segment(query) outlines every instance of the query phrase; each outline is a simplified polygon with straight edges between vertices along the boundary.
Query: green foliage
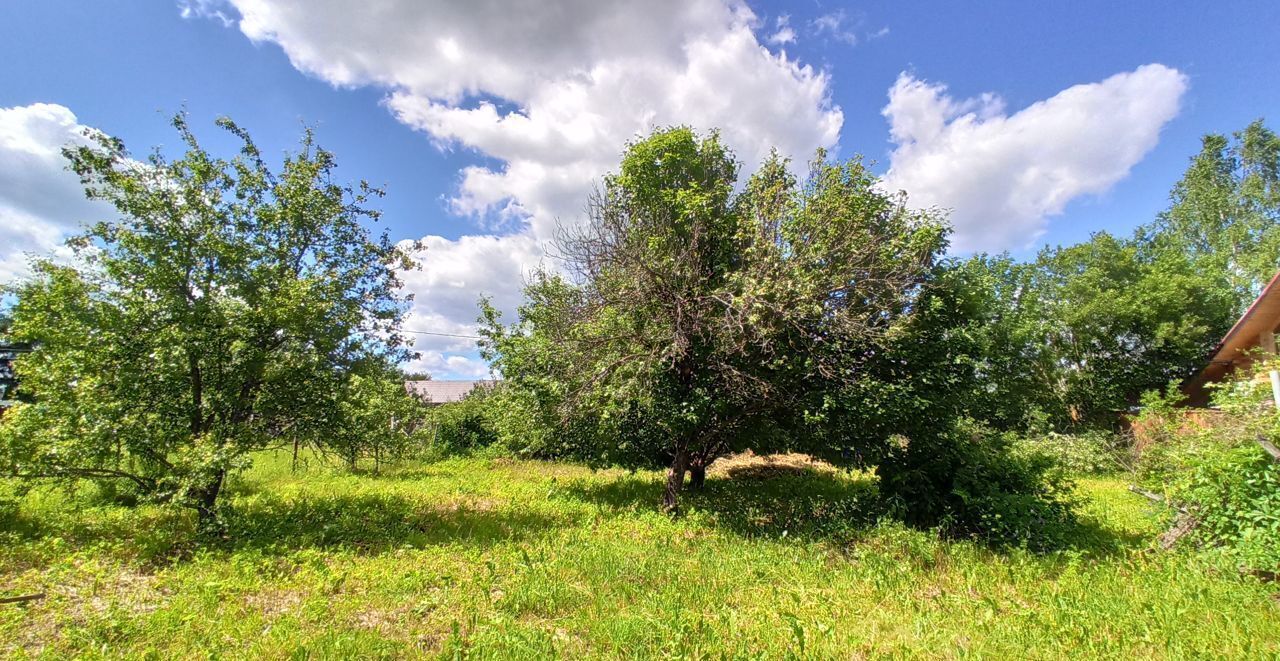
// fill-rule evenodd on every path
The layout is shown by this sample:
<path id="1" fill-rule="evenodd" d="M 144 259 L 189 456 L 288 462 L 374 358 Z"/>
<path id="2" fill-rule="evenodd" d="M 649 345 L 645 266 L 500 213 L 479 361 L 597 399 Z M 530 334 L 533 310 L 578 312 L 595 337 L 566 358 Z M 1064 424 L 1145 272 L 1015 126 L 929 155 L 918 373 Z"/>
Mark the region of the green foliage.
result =
<path id="1" fill-rule="evenodd" d="M 491 395 L 485 392 L 478 392 L 469 395 L 460 401 L 443 404 L 432 408 L 427 418 L 425 427 L 428 456 L 441 457 L 464 455 L 493 446 L 498 442 L 499 436 L 493 418 L 497 408 L 490 399 Z"/>
<path id="2" fill-rule="evenodd" d="M 1170 208 L 1144 230 L 1155 250 L 1188 254 L 1199 270 L 1211 273 L 1225 280 L 1238 305 L 1248 305 L 1280 267 L 1280 138 L 1259 119 L 1233 135 L 1233 140 L 1219 134 L 1204 135 L 1201 152 L 1194 157 L 1186 173 L 1172 190 Z"/>
<path id="3" fill-rule="evenodd" d="M 719 456 L 744 448 L 771 449 L 788 438 L 779 430 L 804 414 L 807 396 L 831 382 L 857 379 L 860 361 L 878 337 L 904 315 L 926 271 L 944 245 L 945 229 L 932 213 L 911 211 L 903 199 L 880 192 L 877 179 L 860 162 L 830 163 L 819 153 L 803 183 L 791 175 L 786 162 L 774 155 L 735 193 L 739 165 L 715 134 L 701 138 L 685 127 L 660 131 L 627 147 L 619 173 L 606 177 L 602 191 L 591 201 L 589 225 L 562 238 L 559 248 L 576 280 L 545 273 L 533 278 L 515 326 L 505 329 L 491 309 L 486 311 L 485 351 L 512 387 L 529 392 L 525 399 L 557 433 L 560 448 L 593 463 L 651 467 L 669 464 L 673 477 L 665 505 L 673 509 L 686 468 L 702 469 Z"/>
<path id="4" fill-rule="evenodd" d="M 1040 454 L 1052 457 L 1056 464 L 1071 475 L 1102 475 L 1119 473 L 1131 465 L 1131 451 L 1124 437 L 1108 431 L 1088 430 L 1072 434 L 1048 433 L 1040 435 L 1020 436 L 1013 441 L 1013 451 L 1026 455 Z"/>
<path id="5" fill-rule="evenodd" d="M 1028 340 L 1035 327 L 1035 306 L 1027 305 L 1021 320 L 989 305 L 996 298 L 1012 296 L 1026 270 L 1002 259 L 977 258 L 943 263 L 933 270 L 915 304 L 914 313 L 884 336 L 874 354 L 864 360 L 861 378 L 840 384 L 826 393 L 821 414 L 810 419 L 808 431 L 822 439 L 827 460 L 846 465 L 878 467 L 882 495 L 892 513 L 917 526 L 942 526 L 949 534 L 978 538 L 993 544 L 1048 548 L 1060 543 L 1073 522 L 1070 499 L 1062 497 L 1068 487 L 1052 457 L 1014 441 L 1014 436 L 992 427 L 1023 428 L 1035 424 L 1036 392 L 1029 387 L 1039 373 L 1016 370 L 1035 357 L 1003 351 L 1010 342 Z"/>
<path id="6" fill-rule="evenodd" d="M 1027 284 L 1032 268 L 1004 258 L 977 257 L 965 260 L 944 260 L 932 270 L 913 306 L 913 313 L 892 329 L 863 360 L 861 378 L 836 384 L 827 395 L 817 432 L 831 438 L 826 445 L 859 450 L 868 459 L 885 456 L 885 441 L 896 434 L 913 439 L 949 435 L 954 421 L 967 416 L 999 429 L 1024 429 L 1043 424 L 1044 411 L 1058 406 L 1052 393 L 1039 385 L 1045 373 L 1054 371 L 1053 356 L 1043 345 L 1046 323 L 1041 300 L 1027 293 Z"/>
<path id="7" fill-rule="evenodd" d="M 1041 253 L 1036 286 L 1054 323 L 1046 339 L 1059 367 L 1044 388 L 1058 391 L 1066 408 L 1059 420 L 1105 426 L 1114 424 L 1117 416 L 1136 404 L 1141 393 L 1189 376 L 1201 367 L 1204 357 L 1244 309 L 1227 287 L 1223 274 L 1204 269 L 1183 250 L 1154 250 L 1151 241 L 1140 238 L 1122 240 L 1100 232 L 1083 244 Z"/>
<path id="8" fill-rule="evenodd" d="M 946 392 L 950 409 L 1001 429 L 1013 429 L 1041 433 L 1054 423 L 1054 414 L 1065 409 L 1060 392 L 1048 382 L 1061 368 L 1052 345 L 1046 342 L 1056 322 L 1049 300 L 1036 290 L 1037 265 L 1013 262 L 1008 256 L 979 256 L 944 264 L 945 269 L 934 278 L 921 313 L 913 320 L 911 332 L 895 349 L 895 355 L 928 354 L 923 373 L 928 379 L 925 399 L 936 401 L 940 392 Z"/>
<path id="9" fill-rule="evenodd" d="M 217 123 L 242 142 L 238 156 L 223 160 L 202 149 L 181 114 L 173 122 L 187 151 L 171 162 L 157 152 L 142 163 L 131 158 L 119 141 L 94 133 L 93 144 L 64 152 L 90 197 L 113 204 L 120 217 L 95 224 L 72 242 L 78 259 L 67 266 L 39 260 L 32 278 L 15 286 L 11 338 L 36 345 L 16 362 L 22 390 L 32 401 L 8 413 L 0 430 L 0 471 L 30 480 L 127 480 L 149 498 L 196 507 L 203 523 L 212 523 L 226 475 L 245 466 L 252 450 L 293 442 L 320 442 L 342 425 L 349 376 L 364 365 L 398 361 L 407 355 L 396 329 L 404 308 L 396 272 L 409 265 L 406 254 L 383 236 L 375 239 L 363 223 L 379 216 L 365 205 L 382 192 L 362 184 L 355 189 L 334 184 L 334 155 L 316 146 L 309 130 L 278 172 L 270 170 L 246 132 L 225 118 Z"/>
<path id="10" fill-rule="evenodd" d="M 1178 413 L 1160 405 L 1161 400 L 1153 396 L 1147 399 L 1154 404 L 1139 421 L 1155 429 L 1156 442 L 1143 452 L 1138 468 L 1138 478 L 1145 487 L 1163 495 L 1171 502 L 1188 510 L 1199 521 L 1191 536 L 1200 543 L 1242 566 L 1274 572 L 1280 569 L 1280 464 L 1257 444 L 1257 438 L 1274 440 L 1280 437 L 1280 423 L 1270 402 L 1270 383 L 1260 383 L 1247 375 L 1218 389 L 1213 398 L 1223 414 L 1212 419 L 1211 424 L 1200 426 L 1180 424 Z M 1262 369 L 1276 365 L 1264 362 L 1256 366 Z"/>
<path id="11" fill-rule="evenodd" d="M 314 443 L 318 449 L 336 453 L 344 459 L 350 468 L 356 468 L 361 459 L 372 460 L 375 472 L 385 463 L 401 460 L 415 455 L 421 443 L 428 413 L 421 401 L 407 392 L 398 371 L 377 363 L 354 374 L 344 383 L 338 402 L 338 422 L 328 435 Z"/>
<path id="12" fill-rule="evenodd" d="M 1046 281 L 1040 286 L 1061 329 L 1050 338 L 1065 367 L 1062 385 L 1065 400 L 1080 420 L 1096 419 L 1110 410 L 1123 410 L 1136 403 L 1141 393 L 1187 377 L 1202 366 L 1203 359 L 1280 267 L 1280 139 L 1259 120 L 1234 135 L 1234 143 L 1221 135 L 1206 135 L 1201 150 L 1170 194 L 1171 206 L 1152 223 L 1139 229 L 1131 239 L 1120 240 L 1101 233 L 1082 245 L 1043 252 L 1040 259 Z"/>
<path id="13" fill-rule="evenodd" d="M 1255 445 L 1244 445 L 1213 452 L 1200 450 L 1194 457 L 1183 458 L 1189 469 L 1167 488 L 1180 501 L 1194 504 L 1200 520 L 1195 536 L 1203 542 L 1224 549 L 1230 557 L 1245 566 L 1275 572 L 1280 570 L 1280 464 Z"/>
<path id="14" fill-rule="evenodd" d="M 1073 486 L 1050 456 L 1039 453 L 1013 452 L 1010 436 L 998 433 L 970 420 L 959 420 L 948 433 L 911 439 L 900 437 L 890 444 L 889 455 L 877 470 L 881 478 L 880 489 L 889 506 L 906 521 L 919 525 L 938 526 L 949 535 L 977 538 L 996 545 L 1014 545 L 1039 550 L 1061 547 L 1068 539 L 1076 522 L 1071 494 Z"/>

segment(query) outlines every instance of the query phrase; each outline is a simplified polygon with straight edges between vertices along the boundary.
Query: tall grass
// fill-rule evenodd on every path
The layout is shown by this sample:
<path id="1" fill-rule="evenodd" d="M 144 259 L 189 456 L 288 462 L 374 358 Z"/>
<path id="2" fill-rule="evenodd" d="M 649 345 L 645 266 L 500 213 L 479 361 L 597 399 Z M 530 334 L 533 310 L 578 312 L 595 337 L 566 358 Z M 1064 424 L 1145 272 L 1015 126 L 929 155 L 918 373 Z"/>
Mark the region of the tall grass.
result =
<path id="1" fill-rule="evenodd" d="M 1158 524 L 1144 502 L 1111 478 L 1080 479 L 1088 510 L 1075 547 L 1047 554 L 989 549 L 879 520 L 873 506 L 874 481 L 863 475 L 798 469 L 712 473 L 705 492 L 689 497 L 687 515 L 675 520 L 657 513 L 660 477 L 536 462 L 458 459 L 371 475 L 350 475 L 317 462 L 294 475 L 285 456 L 265 455 L 233 485 L 226 543 L 198 544 L 188 516 L 149 506 L 123 507 L 90 488 L 74 493 L 39 489 L 19 498 L 0 485 L 0 595 L 45 592 L 47 597 L 24 606 L 0 605 L 0 655 L 19 657 L 406 657 L 847 658 L 891 656 L 1021 658 L 1138 657 L 1280 657 L 1280 608 L 1276 586 L 1215 569 L 1187 554 L 1148 551 Z"/>

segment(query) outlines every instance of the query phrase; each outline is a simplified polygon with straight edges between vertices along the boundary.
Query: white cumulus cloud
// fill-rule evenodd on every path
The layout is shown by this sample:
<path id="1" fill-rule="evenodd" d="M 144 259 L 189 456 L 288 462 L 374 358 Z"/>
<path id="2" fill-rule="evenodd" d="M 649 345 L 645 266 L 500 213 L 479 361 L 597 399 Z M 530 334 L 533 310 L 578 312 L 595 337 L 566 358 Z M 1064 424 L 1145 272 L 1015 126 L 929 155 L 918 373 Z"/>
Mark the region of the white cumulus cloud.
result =
<path id="1" fill-rule="evenodd" d="M 28 274 L 28 255 L 42 256 L 65 250 L 60 244 L 83 223 L 104 219 L 111 209 L 104 204 L 87 200 L 76 175 L 68 170 L 60 149 L 70 144 L 86 144 L 84 133 L 89 128 L 79 124 L 71 109 L 55 104 L 38 103 L 26 106 L 0 108 L 0 282 L 7 282 Z"/>
<path id="2" fill-rule="evenodd" d="M 662 125 L 689 124 L 700 130 L 717 128 L 750 170 L 774 147 L 802 162 L 818 147 L 835 147 L 844 117 L 830 101 L 828 74 L 769 50 L 757 39 L 758 18 L 739 0 L 657 0 L 643 4 L 621 0 L 571 0 L 517 4 L 496 0 L 463 3 L 444 0 L 378 0 L 356 4 L 334 0 L 228 0 L 239 15 L 238 28 L 253 41 L 278 44 L 297 69 L 338 86 L 371 86 L 386 90 L 385 104 L 396 117 L 440 147 L 471 150 L 489 160 L 461 171 L 450 210 L 476 219 L 478 228 L 507 230 L 509 234 L 467 236 L 455 241 L 429 235 L 423 270 L 406 275 L 406 287 L 417 296 L 410 325 L 474 331 L 475 297 L 487 292 L 504 311 L 513 312 L 525 274 L 542 260 L 540 246 L 550 239 L 557 223 L 578 222 L 591 186 L 616 165 L 626 142 Z M 448 369 L 449 354 L 466 348 L 435 343 L 432 364 Z"/>
<path id="3" fill-rule="evenodd" d="M 424 251 L 415 255 L 425 268 L 403 272 L 401 276 L 407 290 L 416 296 L 404 324 L 405 329 L 443 334 L 437 335 L 417 335 L 414 347 L 419 352 L 466 352 L 475 348 L 475 340 L 458 336 L 475 335 L 478 312 L 477 301 L 480 296 L 488 296 L 495 307 L 511 315 L 521 301 L 521 286 L 530 270 L 542 263 L 541 245 L 528 232 L 504 236 L 470 235 L 454 240 L 429 235 L 422 240 Z"/>
<path id="4" fill-rule="evenodd" d="M 1001 98 L 990 93 L 970 100 L 950 97 L 945 86 L 902 74 L 890 91 L 883 113 L 888 119 L 894 145 L 885 184 L 892 190 L 906 190 L 915 206 L 949 208 L 954 228 L 953 249 L 959 252 L 1026 247 L 1044 232 L 1051 217 L 1062 213 L 1068 202 L 1081 196 L 1102 194 L 1130 173 L 1131 168 L 1156 146 L 1161 129 L 1176 115 L 1189 81 L 1181 72 L 1159 64 L 1149 64 L 1095 83 L 1076 85 L 1009 115 Z"/>

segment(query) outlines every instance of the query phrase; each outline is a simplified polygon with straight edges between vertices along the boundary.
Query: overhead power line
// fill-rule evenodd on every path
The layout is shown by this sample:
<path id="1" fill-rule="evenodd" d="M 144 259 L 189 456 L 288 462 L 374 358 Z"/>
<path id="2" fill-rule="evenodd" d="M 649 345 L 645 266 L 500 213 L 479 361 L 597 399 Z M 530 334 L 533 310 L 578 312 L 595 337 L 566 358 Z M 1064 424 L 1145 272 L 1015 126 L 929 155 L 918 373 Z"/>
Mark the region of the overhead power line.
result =
<path id="1" fill-rule="evenodd" d="M 425 331 L 402 329 L 401 332 L 418 334 L 423 335 L 471 339 L 483 339 L 481 336 L 446 333 Z"/>

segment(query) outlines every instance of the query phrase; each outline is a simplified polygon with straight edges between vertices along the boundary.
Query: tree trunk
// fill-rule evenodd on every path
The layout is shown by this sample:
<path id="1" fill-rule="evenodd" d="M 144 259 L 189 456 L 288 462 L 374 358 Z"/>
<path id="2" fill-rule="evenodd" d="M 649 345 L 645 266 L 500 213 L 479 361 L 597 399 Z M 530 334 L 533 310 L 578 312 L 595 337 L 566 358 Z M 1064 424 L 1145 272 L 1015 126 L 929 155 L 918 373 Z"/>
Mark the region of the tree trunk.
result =
<path id="1" fill-rule="evenodd" d="M 203 401 L 203 388 L 202 371 L 197 353 L 189 347 L 187 353 L 191 392 L 190 415 L 190 430 L 193 438 L 199 438 L 204 430 Z"/>
<path id="2" fill-rule="evenodd" d="M 671 466 L 668 471 L 664 493 L 663 506 L 664 511 L 673 515 L 679 513 L 679 496 L 682 489 L 688 461 L 687 450 L 683 445 L 676 449 Z"/>
<path id="3" fill-rule="evenodd" d="M 217 501 L 225 480 L 225 471 L 219 469 L 207 484 L 194 493 L 194 504 L 198 514 L 198 528 L 200 532 L 213 535 L 219 534 L 221 530 L 221 522 L 217 515 Z"/>
<path id="4" fill-rule="evenodd" d="M 690 481 L 689 486 L 691 490 L 699 491 L 704 488 L 706 473 L 706 466 L 699 461 L 690 466 Z"/>

